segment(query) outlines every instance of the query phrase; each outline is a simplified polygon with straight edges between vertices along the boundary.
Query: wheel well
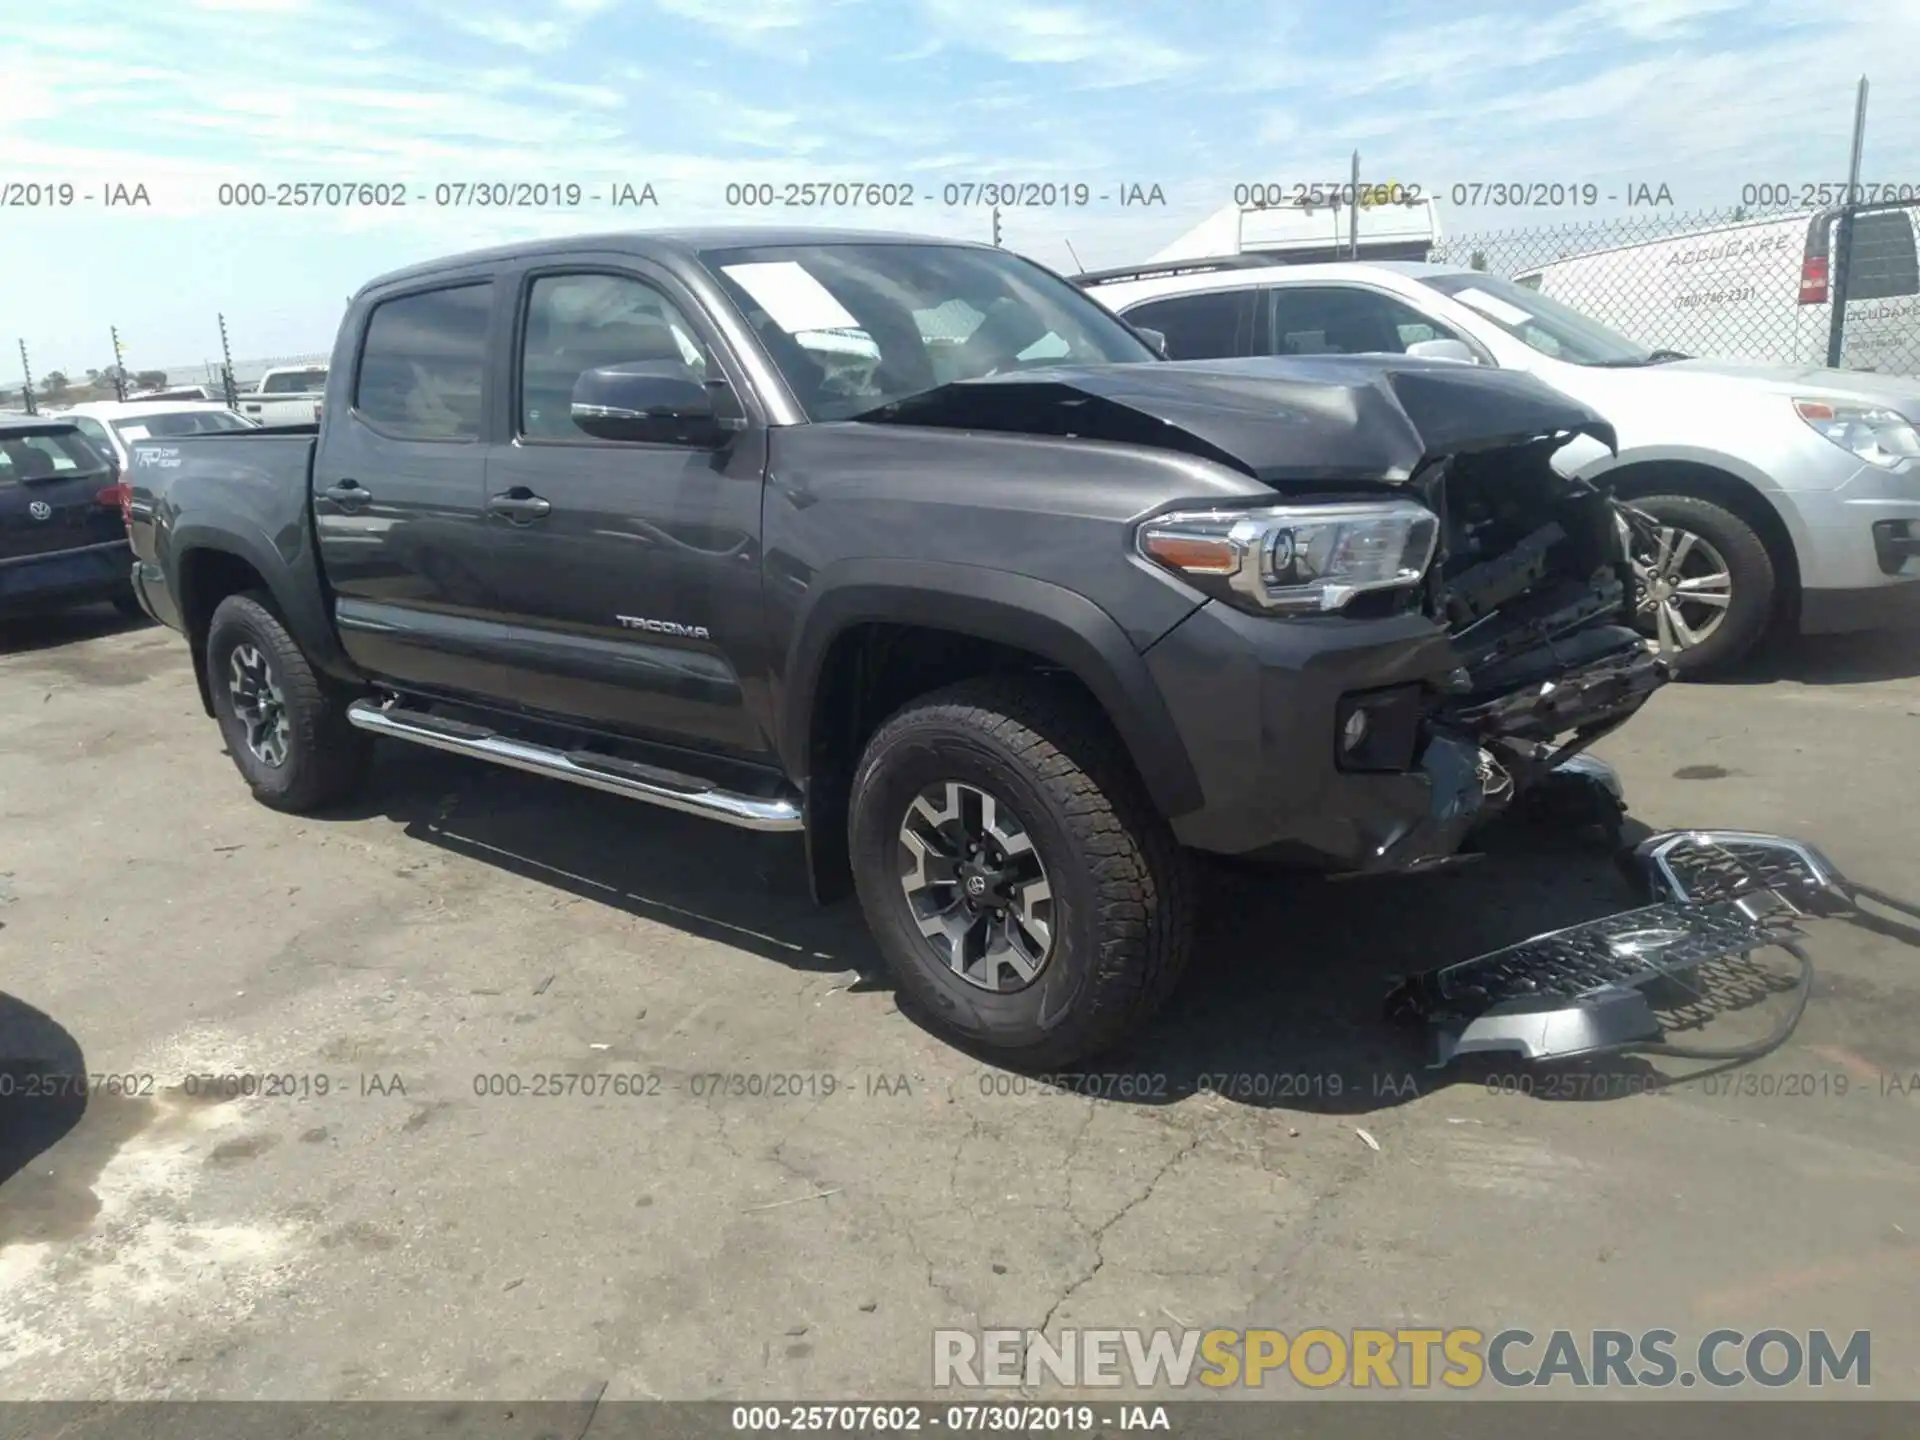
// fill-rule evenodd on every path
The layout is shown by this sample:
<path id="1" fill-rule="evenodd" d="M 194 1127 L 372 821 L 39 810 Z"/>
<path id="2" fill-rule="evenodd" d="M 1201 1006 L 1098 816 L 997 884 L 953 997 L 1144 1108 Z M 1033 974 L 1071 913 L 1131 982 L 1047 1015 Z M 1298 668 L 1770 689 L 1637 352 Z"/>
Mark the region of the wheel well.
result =
<path id="1" fill-rule="evenodd" d="M 890 715 L 910 700 L 964 679 L 991 674 L 1032 674 L 1081 693 L 1095 714 L 1105 713 L 1092 693 L 1072 672 L 1038 654 L 1017 647 L 935 627 L 882 622 L 854 624 L 834 639 L 824 658 L 813 698 L 806 755 L 809 856 L 816 898 L 824 902 L 846 894 L 852 886 L 846 846 L 847 809 L 853 775 L 868 739 Z"/>
<path id="2" fill-rule="evenodd" d="M 1776 509 L 1750 482 L 1730 473 L 1702 463 L 1675 461 L 1649 461 L 1625 465 L 1603 476 L 1620 499 L 1629 501 L 1657 494 L 1686 494 L 1721 506 L 1752 526 L 1767 549 L 1778 580 L 1777 600 L 1782 618 L 1790 621 L 1797 615 L 1800 593 L 1800 579 L 1796 552 L 1790 534 Z"/>
<path id="3" fill-rule="evenodd" d="M 187 636 L 202 703 L 210 716 L 213 712 L 206 670 L 205 643 L 213 614 L 221 602 L 230 595 L 267 588 L 264 578 L 249 562 L 230 552 L 205 548 L 188 551 L 178 562 L 178 594 L 182 627 Z"/>

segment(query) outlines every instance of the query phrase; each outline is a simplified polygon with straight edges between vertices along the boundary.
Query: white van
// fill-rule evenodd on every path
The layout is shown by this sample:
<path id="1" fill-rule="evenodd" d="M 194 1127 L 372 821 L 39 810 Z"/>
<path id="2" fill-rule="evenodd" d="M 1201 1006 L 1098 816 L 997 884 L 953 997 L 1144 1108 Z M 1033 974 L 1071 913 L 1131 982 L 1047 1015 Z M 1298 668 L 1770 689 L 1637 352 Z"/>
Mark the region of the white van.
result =
<path id="1" fill-rule="evenodd" d="M 1825 366 L 1832 309 L 1830 282 L 1838 212 L 1832 209 L 1734 224 L 1575 256 L 1516 273 L 1512 278 L 1601 322 L 1649 347 L 1729 361 Z M 1854 262 L 1848 281 L 1844 368 L 1906 374 L 1920 373 L 1920 263 L 1916 262 L 1915 209 L 1902 207 L 1869 210 L 1854 217 Z"/>

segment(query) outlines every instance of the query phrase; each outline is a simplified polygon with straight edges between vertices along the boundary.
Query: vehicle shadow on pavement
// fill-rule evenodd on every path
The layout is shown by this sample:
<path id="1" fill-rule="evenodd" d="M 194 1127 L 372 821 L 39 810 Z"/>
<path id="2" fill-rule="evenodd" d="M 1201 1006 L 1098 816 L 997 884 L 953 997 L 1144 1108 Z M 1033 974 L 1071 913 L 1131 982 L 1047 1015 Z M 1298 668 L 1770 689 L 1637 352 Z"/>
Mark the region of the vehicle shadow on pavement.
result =
<path id="1" fill-rule="evenodd" d="M 1465 1060 L 1443 1071 L 1430 1069 L 1425 1032 L 1386 1019 L 1384 999 L 1397 979 L 1641 903 L 1615 859 L 1617 849 L 1590 836 L 1518 824 L 1486 834 L 1482 861 L 1426 875 L 1335 881 L 1200 862 L 1200 925 L 1190 974 L 1165 1012 L 1122 1050 L 1052 1079 L 1070 1089 L 1134 1104 L 1167 1104 L 1207 1091 L 1252 1106 L 1345 1114 L 1389 1108 L 1452 1084 L 1485 1082 L 1523 1069 L 1514 1061 Z M 855 904 L 818 909 L 808 894 L 801 846 L 794 837 L 756 835 L 422 748 L 382 747 L 362 804 L 339 819 L 383 815 L 401 823 L 411 838 L 616 909 L 809 972 L 856 971 L 855 992 L 892 987 Z M 1537 1085 L 1539 1098 L 1614 1098 L 1657 1088 L 1661 1074 L 1643 1060 L 1620 1058 L 1578 1067 L 1586 1083 Z M 1646 832 L 1629 822 L 1628 843 Z"/>
<path id="2" fill-rule="evenodd" d="M 1518 823 L 1490 829 L 1482 839 L 1483 860 L 1427 874 L 1332 881 L 1206 865 L 1201 926 L 1188 979 L 1164 1014 L 1121 1054 L 1087 1067 L 1101 1076 L 1131 1073 L 1152 1082 L 1118 1098 L 1158 1104 L 1201 1092 L 1255 1107 L 1335 1114 L 1361 1114 L 1394 1107 L 1455 1084 L 1507 1084 L 1543 1099 L 1614 1099 L 1659 1087 L 1661 1074 L 1643 1058 L 1619 1057 L 1548 1067 L 1524 1065 L 1517 1057 L 1467 1057 L 1444 1069 L 1431 1068 L 1432 1046 L 1425 1028 L 1388 1019 L 1384 999 L 1400 979 L 1643 903 L 1616 859 L 1618 847 L 1590 837 Z M 1090 1093 L 1113 1093 L 1103 1077 L 1087 1084 Z M 1629 822 L 1628 844 L 1648 832 Z"/>
<path id="3" fill-rule="evenodd" d="M 0 655 L 23 654 L 152 627 L 154 622 L 146 618 L 125 616 L 108 604 L 102 604 L 42 613 L 23 614 L 0 618 Z"/>
<path id="4" fill-rule="evenodd" d="M 403 823 L 407 836 L 574 895 L 811 973 L 860 972 L 850 991 L 884 988 L 882 962 L 854 906 L 816 907 L 808 890 L 803 849 L 796 836 L 758 834 L 414 745 L 379 747 L 373 774 L 358 808 L 332 812 L 338 818 L 379 814 Z"/>
<path id="5" fill-rule="evenodd" d="M 70 1033 L 45 1013 L 9 994 L 0 991 L 0 1247 L 16 1239 L 38 1238 L 23 1232 L 45 1219 L 40 1171 L 26 1174 L 35 1161 L 80 1124 L 88 1109 L 87 1067 L 80 1046 Z"/>
<path id="6" fill-rule="evenodd" d="M 1813 685 L 1863 684 L 1920 677 L 1920 629 L 1894 630 L 1851 634 L 1782 637 L 1762 647 L 1754 656 L 1729 671 L 1700 682 L 1709 685 L 1767 684 L 1784 681 Z"/>

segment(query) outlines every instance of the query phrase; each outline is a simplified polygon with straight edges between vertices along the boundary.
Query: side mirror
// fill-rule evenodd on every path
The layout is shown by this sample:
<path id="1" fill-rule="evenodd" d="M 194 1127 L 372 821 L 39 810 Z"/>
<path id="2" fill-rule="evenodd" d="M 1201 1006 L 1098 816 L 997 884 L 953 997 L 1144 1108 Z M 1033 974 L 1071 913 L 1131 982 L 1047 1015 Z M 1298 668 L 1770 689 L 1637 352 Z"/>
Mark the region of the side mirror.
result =
<path id="1" fill-rule="evenodd" d="M 1136 333 L 1163 359 L 1171 359 L 1168 348 L 1167 339 L 1164 332 L 1149 327 L 1135 326 Z"/>
<path id="2" fill-rule="evenodd" d="M 1410 356 L 1475 364 L 1479 361 L 1471 349 L 1464 341 L 1448 338 L 1439 338 L 1415 342 L 1408 346 L 1405 353 Z"/>
<path id="3" fill-rule="evenodd" d="M 707 387 L 672 361 L 649 361 L 615 365 L 583 372 L 576 380 L 571 396 L 570 417 L 577 428 L 594 438 L 617 441 L 662 443 L 714 450 L 726 442 L 731 427 L 720 414 Z"/>

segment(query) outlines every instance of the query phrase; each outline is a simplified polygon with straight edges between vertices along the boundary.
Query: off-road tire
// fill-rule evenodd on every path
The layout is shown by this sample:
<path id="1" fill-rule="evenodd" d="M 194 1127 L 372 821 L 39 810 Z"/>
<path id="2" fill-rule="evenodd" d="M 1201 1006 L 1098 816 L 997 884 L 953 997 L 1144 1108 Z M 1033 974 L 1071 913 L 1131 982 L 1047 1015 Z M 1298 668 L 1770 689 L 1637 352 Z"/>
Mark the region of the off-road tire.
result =
<path id="1" fill-rule="evenodd" d="M 1193 901 L 1188 859 L 1155 809 L 1104 716 L 1074 692 L 1037 676 L 970 679 L 912 701 L 882 724 L 867 743 L 852 783 L 849 830 L 854 881 L 865 916 L 906 1003 L 934 1029 L 963 1046 L 1012 1067 L 1031 1070 L 1077 1063 L 1113 1046 L 1151 1016 L 1175 989 L 1190 956 Z M 903 891 L 900 829 L 908 808 L 924 788 L 949 780 L 979 787 L 1012 809 L 1034 842 L 1053 892 L 1054 940 L 1044 966 L 1027 988 L 1004 994 L 985 990 L 957 976 L 916 927 Z"/>
<path id="2" fill-rule="evenodd" d="M 1664 524 L 1691 532 L 1706 540 L 1726 560 L 1732 583 L 1731 601 L 1717 630 L 1699 645 L 1680 652 L 1675 659 L 1675 670 L 1681 679 L 1707 677 L 1723 672 L 1750 654 L 1767 635 L 1777 607 L 1777 576 L 1773 560 L 1762 538 L 1746 520 L 1719 505 L 1691 495 L 1661 494 L 1634 499 L 1628 503 Z"/>
<path id="3" fill-rule="evenodd" d="M 348 796 L 363 779 L 371 749 L 370 737 L 352 727 L 345 718 L 350 698 L 319 675 L 282 623 L 264 592 L 234 594 L 222 600 L 211 618 L 206 643 L 209 690 L 227 750 L 258 801 L 274 809 L 300 814 L 322 809 Z M 286 760 L 278 766 L 266 764 L 248 747 L 245 724 L 235 712 L 229 677 L 231 653 L 245 643 L 263 654 L 282 696 L 290 731 Z"/>

